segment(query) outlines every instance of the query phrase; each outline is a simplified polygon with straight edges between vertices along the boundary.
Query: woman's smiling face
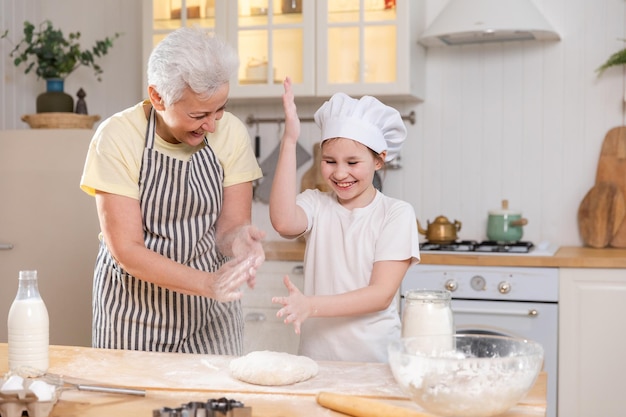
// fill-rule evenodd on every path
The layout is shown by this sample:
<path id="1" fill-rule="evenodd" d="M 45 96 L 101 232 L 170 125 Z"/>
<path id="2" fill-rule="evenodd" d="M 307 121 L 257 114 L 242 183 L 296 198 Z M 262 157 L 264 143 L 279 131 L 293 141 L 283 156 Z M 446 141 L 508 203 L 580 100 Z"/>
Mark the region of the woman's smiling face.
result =
<path id="1" fill-rule="evenodd" d="M 228 99 L 229 85 L 224 83 L 209 99 L 202 99 L 187 87 L 180 100 L 169 106 L 165 106 L 159 103 L 155 105 L 154 99 L 153 104 L 158 113 L 160 119 L 157 123 L 157 133 L 166 141 L 172 143 L 184 143 L 193 147 L 198 146 L 203 140 L 206 133 L 214 133 L 216 126 L 216 121 L 222 119 Z"/>
<path id="2" fill-rule="evenodd" d="M 322 152 L 321 173 L 326 182 L 335 192 L 341 204 L 349 209 L 367 206 L 373 199 L 376 191 L 373 185 L 373 178 L 376 170 L 382 168 L 383 164 L 382 160 L 374 155 L 370 149 L 364 145 L 351 139 L 341 138 L 336 138 L 322 142 Z"/>

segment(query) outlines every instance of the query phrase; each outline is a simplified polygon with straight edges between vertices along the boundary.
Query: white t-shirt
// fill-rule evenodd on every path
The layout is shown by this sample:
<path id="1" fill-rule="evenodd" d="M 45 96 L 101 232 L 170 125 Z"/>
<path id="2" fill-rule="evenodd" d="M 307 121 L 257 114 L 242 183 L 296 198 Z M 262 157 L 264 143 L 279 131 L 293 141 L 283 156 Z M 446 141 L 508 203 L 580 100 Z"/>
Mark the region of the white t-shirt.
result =
<path id="1" fill-rule="evenodd" d="M 308 225 L 305 235 L 307 241 L 304 262 L 304 295 L 331 295 L 343 293 L 368 286 L 374 263 L 378 261 L 411 259 L 414 264 L 419 261 L 419 241 L 414 210 L 407 202 L 386 196 L 377 191 L 374 200 L 366 207 L 349 210 L 339 204 L 334 193 L 324 193 L 317 190 L 307 190 L 297 196 L 297 203 L 307 213 Z M 396 303 L 392 302 L 388 308 L 382 311 L 359 316 L 326 318 L 310 318 L 303 322 L 299 353 L 317 360 L 332 360 L 370 362 L 386 362 L 388 342 L 400 337 L 401 325 Z"/>

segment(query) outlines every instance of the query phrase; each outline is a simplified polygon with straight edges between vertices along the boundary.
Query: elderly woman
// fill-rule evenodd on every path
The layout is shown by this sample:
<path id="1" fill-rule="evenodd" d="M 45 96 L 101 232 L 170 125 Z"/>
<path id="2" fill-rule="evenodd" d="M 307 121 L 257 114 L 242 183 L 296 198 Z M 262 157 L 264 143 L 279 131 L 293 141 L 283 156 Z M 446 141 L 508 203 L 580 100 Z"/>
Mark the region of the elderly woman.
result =
<path id="1" fill-rule="evenodd" d="M 261 241 L 265 233 L 251 225 L 252 181 L 262 176 L 244 124 L 226 110 L 230 80 L 239 67 L 236 51 L 220 40 L 197 29 L 182 28 L 167 36 L 153 51 L 148 62 L 148 100 L 113 115 L 99 126 L 90 144 L 80 187 L 95 198 L 101 229 L 101 242 L 95 266 L 93 292 L 93 346 L 103 348 L 241 355 L 243 343 L 243 322 L 240 302 L 242 285 L 254 286 L 255 272 L 264 259 Z"/>

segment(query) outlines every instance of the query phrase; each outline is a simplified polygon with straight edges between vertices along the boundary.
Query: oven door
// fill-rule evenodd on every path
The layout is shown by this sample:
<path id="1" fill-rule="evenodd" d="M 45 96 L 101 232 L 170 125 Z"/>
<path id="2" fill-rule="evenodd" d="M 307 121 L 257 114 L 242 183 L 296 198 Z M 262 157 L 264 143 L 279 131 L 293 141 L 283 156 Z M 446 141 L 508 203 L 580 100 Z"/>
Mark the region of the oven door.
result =
<path id="1" fill-rule="evenodd" d="M 546 303 L 526 302 L 452 299 L 452 307 L 457 333 L 482 333 L 500 335 L 529 339 L 540 343 L 544 349 L 544 369 L 548 375 L 548 409 L 547 416 L 556 416 L 557 374 L 558 326 L 558 303 Z"/>

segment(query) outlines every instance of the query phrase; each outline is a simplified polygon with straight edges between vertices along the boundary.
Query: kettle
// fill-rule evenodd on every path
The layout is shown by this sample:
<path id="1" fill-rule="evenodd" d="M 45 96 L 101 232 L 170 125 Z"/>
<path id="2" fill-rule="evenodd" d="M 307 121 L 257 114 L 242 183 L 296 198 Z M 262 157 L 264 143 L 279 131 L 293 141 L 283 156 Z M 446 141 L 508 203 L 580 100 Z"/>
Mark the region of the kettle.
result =
<path id="1" fill-rule="evenodd" d="M 431 243 L 444 244 L 453 242 L 457 240 L 457 232 L 461 230 L 462 223 L 456 219 L 453 224 L 444 216 L 439 216 L 431 223 L 427 220 L 427 229 L 425 230 L 420 226 L 419 220 L 417 220 L 418 232 L 426 236 L 426 239 Z"/>

